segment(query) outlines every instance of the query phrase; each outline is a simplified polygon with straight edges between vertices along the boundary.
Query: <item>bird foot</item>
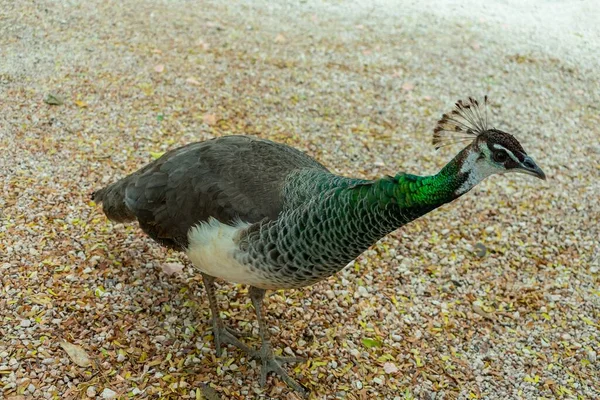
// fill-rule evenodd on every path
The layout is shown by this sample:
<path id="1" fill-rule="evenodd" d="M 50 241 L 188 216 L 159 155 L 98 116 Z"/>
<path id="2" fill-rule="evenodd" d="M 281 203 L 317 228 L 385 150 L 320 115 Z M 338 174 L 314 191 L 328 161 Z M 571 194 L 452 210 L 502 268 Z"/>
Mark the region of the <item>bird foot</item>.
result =
<path id="1" fill-rule="evenodd" d="M 294 363 L 298 363 L 306 361 L 306 359 L 301 357 L 289 357 L 275 356 L 270 345 L 267 344 L 262 346 L 260 350 L 254 353 L 253 358 L 261 361 L 260 386 L 263 387 L 266 385 L 266 378 L 268 373 L 272 372 L 276 374 L 290 387 L 304 398 L 308 398 L 310 391 L 305 387 L 290 377 L 288 373 L 282 368 L 281 364 Z"/>
<path id="2" fill-rule="evenodd" d="M 247 336 L 247 335 L 225 325 L 221 323 L 213 327 L 213 331 L 216 349 L 216 353 L 217 357 L 221 357 L 222 353 L 222 346 L 226 344 L 230 344 L 237 347 L 249 356 L 252 356 L 255 352 L 248 346 L 244 343 L 239 340 L 239 337 L 243 337 Z"/>

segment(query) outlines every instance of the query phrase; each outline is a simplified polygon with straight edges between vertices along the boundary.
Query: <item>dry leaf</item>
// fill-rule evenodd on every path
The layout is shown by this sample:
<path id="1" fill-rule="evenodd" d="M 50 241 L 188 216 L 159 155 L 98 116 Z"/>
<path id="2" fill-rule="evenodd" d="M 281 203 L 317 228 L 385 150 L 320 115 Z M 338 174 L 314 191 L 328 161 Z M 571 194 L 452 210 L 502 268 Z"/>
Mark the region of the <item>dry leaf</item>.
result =
<path id="1" fill-rule="evenodd" d="M 89 357 L 83 348 L 77 345 L 72 344 L 67 342 L 61 342 L 60 345 L 65 351 L 73 362 L 77 365 L 81 367 L 87 367 L 91 365 Z"/>
<path id="2" fill-rule="evenodd" d="M 206 384 L 201 384 L 200 389 L 201 387 L 203 397 L 207 400 L 221 400 L 221 398 L 216 391 Z"/>
<path id="3" fill-rule="evenodd" d="M 154 67 L 155 72 L 160 73 L 162 73 L 164 71 L 165 67 L 164 65 L 160 64 Z"/>
<path id="4" fill-rule="evenodd" d="M 279 34 L 275 37 L 275 43 L 285 43 L 286 41 L 285 35 Z"/>
<path id="5" fill-rule="evenodd" d="M 88 107 L 88 105 L 85 101 L 79 100 L 77 100 L 74 102 L 76 106 L 80 108 L 84 108 Z"/>
<path id="6" fill-rule="evenodd" d="M 60 105 L 64 104 L 64 101 L 62 97 L 58 95 L 53 93 L 49 93 L 44 99 L 44 103 L 51 105 Z"/>
<path id="7" fill-rule="evenodd" d="M 165 152 L 154 152 L 150 151 L 149 154 L 150 152 L 151 157 L 155 160 L 161 157 Z"/>
<path id="8" fill-rule="evenodd" d="M 485 318 L 490 320 L 495 321 L 495 317 L 493 314 L 489 313 L 484 310 L 483 309 L 480 302 L 476 301 L 472 303 L 472 308 L 475 313 Z"/>
<path id="9" fill-rule="evenodd" d="M 196 44 L 204 50 L 208 50 L 210 47 L 210 45 L 208 43 L 201 39 L 198 39 L 197 43 Z"/>
<path id="10" fill-rule="evenodd" d="M 411 91 L 414 89 L 415 85 L 409 82 L 404 82 L 402 85 L 402 89 L 405 91 Z"/>
<path id="11" fill-rule="evenodd" d="M 180 263 L 166 263 L 164 264 L 163 264 L 161 269 L 165 274 L 170 275 L 181 273 L 184 267 L 184 265 Z"/>
<path id="12" fill-rule="evenodd" d="M 197 86 L 199 86 L 202 84 L 199 81 L 194 78 L 191 77 L 189 78 L 185 81 L 189 84 Z"/>
<path id="13" fill-rule="evenodd" d="M 202 119 L 204 120 L 202 121 L 208 125 L 212 125 L 211 126 L 216 124 L 217 120 L 216 116 L 213 114 L 205 114 Z"/>

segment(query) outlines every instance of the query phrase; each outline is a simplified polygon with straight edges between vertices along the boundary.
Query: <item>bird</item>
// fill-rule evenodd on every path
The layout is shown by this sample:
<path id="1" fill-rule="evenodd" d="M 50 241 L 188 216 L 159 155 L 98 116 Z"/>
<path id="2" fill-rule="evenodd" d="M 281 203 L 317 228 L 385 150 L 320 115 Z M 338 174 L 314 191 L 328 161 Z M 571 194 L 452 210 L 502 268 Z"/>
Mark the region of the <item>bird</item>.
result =
<path id="1" fill-rule="evenodd" d="M 222 345 L 232 344 L 260 363 L 260 385 L 265 386 L 268 373 L 274 373 L 301 396 L 309 396 L 310 390 L 284 371 L 283 364 L 302 360 L 295 357 L 275 356 L 265 319 L 263 301 L 267 290 L 296 289 L 317 283 L 335 274 L 384 236 L 447 203 L 454 201 L 491 175 L 515 172 L 524 173 L 545 180 L 546 175 L 512 134 L 492 127 L 488 120 L 488 96 L 481 102 L 472 97 L 457 102 L 451 112 L 443 115 L 434 129 L 432 143 L 436 148 L 466 142 L 466 146 L 436 174 L 422 176 L 404 173 L 373 179 L 346 177 L 335 174 L 310 156 L 290 146 L 253 136 L 231 135 L 188 144 L 169 151 L 137 171 L 93 193 L 92 200 L 103 207 L 104 215 L 116 222 L 137 221 L 143 232 L 162 245 L 185 253 L 196 271 L 201 275 L 210 306 L 212 327 L 217 356 L 221 357 Z M 256 351 L 240 340 L 240 334 L 225 325 L 220 317 L 215 292 L 215 279 L 249 286 L 248 292 L 258 320 L 260 348 Z"/>

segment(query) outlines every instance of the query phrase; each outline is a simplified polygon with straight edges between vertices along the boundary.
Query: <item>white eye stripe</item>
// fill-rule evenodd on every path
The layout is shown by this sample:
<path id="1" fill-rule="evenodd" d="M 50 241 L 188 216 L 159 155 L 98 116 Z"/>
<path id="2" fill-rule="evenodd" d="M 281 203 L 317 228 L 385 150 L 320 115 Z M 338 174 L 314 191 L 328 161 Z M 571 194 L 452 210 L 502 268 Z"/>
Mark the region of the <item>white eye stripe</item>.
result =
<path id="1" fill-rule="evenodd" d="M 520 164 L 520 160 L 513 154 L 513 152 L 507 149 L 503 146 L 498 144 L 493 144 L 492 146 L 496 149 L 500 150 L 504 150 L 516 163 Z"/>

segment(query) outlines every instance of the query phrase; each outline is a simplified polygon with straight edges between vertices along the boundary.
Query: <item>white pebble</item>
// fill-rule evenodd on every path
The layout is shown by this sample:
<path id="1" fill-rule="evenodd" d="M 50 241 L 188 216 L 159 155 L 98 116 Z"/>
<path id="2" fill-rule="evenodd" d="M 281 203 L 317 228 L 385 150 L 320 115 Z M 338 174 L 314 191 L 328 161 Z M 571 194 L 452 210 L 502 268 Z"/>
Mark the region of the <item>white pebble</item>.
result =
<path id="1" fill-rule="evenodd" d="M 354 383 L 355 387 L 360 390 L 361 388 L 362 390 L 363 385 L 361 381 L 360 380 L 356 380 Z"/>
<path id="2" fill-rule="evenodd" d="M 588 360 L 593 363 L 595 363 L 597 359 L 597 354 L 593 349 L 592 351 L 591 349 L 587 351 Z"/>
<path id="3" fill-rule="evenodd" d="M 116 397 L 116 392 L 108 388 L 106 388 L 102 391 L 101 396 L 104 399 L 112 399 Z"/>
<path id="4" fill-rule="evenodd" d="M 89 386 L 86 391 L 86 395 L 91 398 L 95 397 L 96 395 L 96 391 L 95 386 Z"/>
<path id="5" fill-rule="evenodd" d="M 24 319 L 20 321 L 20 326 L 26 328 L 31 326 L 32 324 L 32 322 L 28 319 Z"/>

